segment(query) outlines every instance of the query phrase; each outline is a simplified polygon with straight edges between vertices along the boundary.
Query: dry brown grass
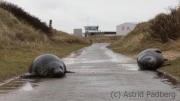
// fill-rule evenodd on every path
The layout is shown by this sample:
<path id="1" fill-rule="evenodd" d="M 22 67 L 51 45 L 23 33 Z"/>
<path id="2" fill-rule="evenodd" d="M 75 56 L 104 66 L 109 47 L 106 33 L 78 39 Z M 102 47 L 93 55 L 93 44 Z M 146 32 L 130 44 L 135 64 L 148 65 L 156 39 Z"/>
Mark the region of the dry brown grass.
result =
<path id="1" fill-rule="evenodd" d="M 65 43 L 63 44 L 53 44 L 35 45 L 35 46 L 31 48 L 23 47 L 17 49 L 9 50 L 11 49 L 1 50 L 0 53 L 0 82 L 4 80 L 15 76 L 19 76 L 24 73 L 27 72 L 30 65 L 33 60 L 33 59 L 42 54 L 51 53 L 49 54 L 54 54 L 61 58 L 62 58 L 68 55 L 72 52 L 88 45 L 84 44 L 76 44 L 78 43 L 70 44 Z"/>
<path id="2" fill-rule="evenodd" d="M 169 39 L 171 40 L 175 40 L 179 38 L 180 36 L 180 15 L 179 17 L 180 13 L 180 7 L 171 7 L 170 9 L 169 7 L 169 12 L 168 14 L 162 13 L 159 14 L 154 17 L 156 18 L 154 18 L 149 21 L 148 20 L 149 25 L 148 28 L 144 29 L 143 31 L 144 33 L 148 33 L 147 37 L 150 37 L 157 41 L 159 41 L 163 43 L 165 43 L 169 41 Z"/>
<path id="3" fill-rule="evenodd" d="M 53 30 L 53 34 L 55 35 L 49 37 L 50 39 L 51 40 L 56 43 L 60 43 L 58 42 L 63 43 L 75 43 L 84 44 L 88 44 L 88 42 L 83 39 L 83 38 L 72 35 L 66 33 L 61 31 Z"/>
<path id="4" fill-rule="evenodd" d="M 67 34 L 61 31 L 53 30 L 52 29 L 53 36 L 48 36 L 40 30 L 38 30 L 28 24 L 26 24 L 18 19 L 7 11 L 0 8 L 0 81 L 4 80 L 23 73 L 28 71 L 28 68 L 30 64 L 34 58 L 41 54 L 47 53 L 51 53 L 56 55 L 60 57 L 61 58 L 66 56 L 72 52 L 76 50 L 89 45 L 89 44 L 82 39 L 83 38 L 78 38 L 74 36 L 70 35 Z"/>
<path id="5" fill-rule="evenodd" d="M 111 49 L 115 51 L 116 52 L 127 55 L 136 59 L 138 54 L 142 51 L 148 48 L 158 48 L 161 50 L 164 57 L 170 60 L 169 62 L 173 65 L 171 65 L 162 67 L 158 70 L 169 73 L 171 75 L 176 76 L 180 78 L 180 61 L 179 63 L 180 57 L 180 15 L 180 7 L 176 8 L 170 8 L 170 13 L 166 14 L 163 13 L 159 14 L 154 18 L 149 21 L 138 24 L 135 29 L 125 36 L 119 39 L 119 41 L 113 43 L 108 47 Z"/>
<path id="6" fill-rule="evenodd" d="M 13 4 L 9 2 L 2 0 L 0 2 L 0 8 L 1 8 L 9 12 L 15 16 L 18 20 L 24 21 L 24 23 L 26 23 L 34 27 L 35 29 L 40 30 L 43 32 L 44 32 L 44 34 L 48 35 L 48 36 L 52 34 L 51 31 L 51 27 L 50 29 L 46 23 L 41 21 L 39 18 L 32 15 L 25 11 L 24 10 L 23 8 L 19 7 L 18 6 L 18 5 Z M 12 22 L 11 20 L 10 22 Z"/>
<path id="7" fill-rule="evenodd" d="M 18 20 L 12 15 L 6 11 L 2 9 L 0 9 L 0 41 L 0 46 L 1 50 L 6 49 L 14 49 L 22 46 L 31 47 L 31 44 L 29 43 L 44 44 L 48 42 L 49 42 L 49 38 L 44 34 L 43 35 L 41 31 L 36 30 L 30 26 L 29 25 L 25 25 L 21 22 Z"/>
<path id="8" fill-rule="evenodd" d="M 31 26 L 20 21 L 18 19 L 8 12 L 0 8 L 0 28 L 0 48 L 3 49 L 11 49 L 23 46 L 24 47 L 32 47 L 35 45 L 41 45 L 49 43 L 76 43 L 87 44 L 87 42 L 86 42 L 81 38 L 76 37 L 63 32 L 62 31 L 52 30 L 53 36 L 46 36 L 41 30 L 37 30 L 32 27 Z"/>
<path id="9" fill-rule="evenodd" d="M 132 31 L 125 36 L 124 36 L 120 38 L 116 41 L 115 41 L 108 47 L 111 49 L 115 51 L 116 52 L 128 55 L 132 53 L 133 54 L 134 52 L 137 53 L 144 48 L 146 48 L 141 46 L 141 42 L 145 35 L 145 34 L 141 32 L 143 32 L 142 27 L 146 27 L 148 24 L 145 22 L 142 23 L 138 24 L 133 31 Z"/>

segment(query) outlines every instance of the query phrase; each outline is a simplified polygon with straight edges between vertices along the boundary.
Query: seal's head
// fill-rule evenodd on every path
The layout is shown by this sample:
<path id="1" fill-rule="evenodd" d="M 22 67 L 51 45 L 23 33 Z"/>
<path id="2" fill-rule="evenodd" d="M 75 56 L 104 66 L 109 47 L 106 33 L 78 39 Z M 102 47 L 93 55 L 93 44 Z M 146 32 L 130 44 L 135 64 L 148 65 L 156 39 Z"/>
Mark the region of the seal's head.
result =
<path id="1" fill-rule="evenodd" d="M 49 66 L 48 70 L 49 68 L 48 72 L 49 72 L 48 76 L 51 77 L 60 77 L 64 76 L 65 69 L 64 71 L 63 65 L 62 67 L 61 64 L 54 62 L 49 64 Z"/>
<path id="2" fill-rule="evenodd" d="M 154 70 L 158 68 L 164 64 L 164 59 L 162 55 L 162 53 L 159 49 L 155 48 L 150 48 L 145 50 L 140 53 L 139 54 L 137 58 L 137 62 L 139 67 L 141 68 L 139 69 Z"/>
<path id="3" fill-rule="evenodd" d="M 145 67 L 148 69 L 153 69 L 155 65 L 155 58 L 153 57 L 146 57 L 144 61 L 145 63 Z"/>
<path id="4" fill-rule="evenodd" d="M 150 56 L 147 56 L 143 57 L 141 61 L 139 61 L 141 62 L 137 64 L 140 65 L 141 69 L 154 69 L 155 65 L 156 65 L 156 61 L 154 57 Z"/>

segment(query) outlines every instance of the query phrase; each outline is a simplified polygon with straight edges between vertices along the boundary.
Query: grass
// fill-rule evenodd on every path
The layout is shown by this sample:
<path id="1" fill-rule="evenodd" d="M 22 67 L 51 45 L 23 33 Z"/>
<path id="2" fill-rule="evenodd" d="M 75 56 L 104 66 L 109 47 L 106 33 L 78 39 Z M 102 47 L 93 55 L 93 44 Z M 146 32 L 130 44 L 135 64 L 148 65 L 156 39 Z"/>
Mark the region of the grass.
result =
<path id="1" fill-rule="evenodd" d="M 158 48 L 164 52 L 168 53 L 170 54 L 163 54 L 168 58 L 172 55 L 175 50 L 176 52 L 174 58 L 170 60 L 172 65 L 163 67 L 158 69 L 171 74 L 180 78 L 180 61 L 179 63 L 180 57 L 180 49 L 180 32 L 179 28 L 180 24 L 179 16 L 180 12 L 180 8 L 171 8 L 169 14 L 160 14 L 155 17 L 149 21 L 140 23 L 136 27 L 136 28 L 125 36 L 93 36 L 85 38 L 80 38 L 52 28 L 50 28 L 50 33 L 48 27 L 45 23 L 41 22 L 39 18 L 32 16 L 17 6 L 6 2 L 3 5 L 1 1 L 0 3 L 0 63 L 0 81 L 19 75 L 23 73 L 28 72 L 28 68 L 31 63 L 36 56 L 46 53 L 51 53 L 56 55 L 61 58 L 66 56 L 72 52 L 86 46 L 90 45 L 90 43 L 103 42 L 107 42 L 112 44 L 107 48 L 109 48 L 118 53 L 124 54 L 131 57 L 136 58 L 139 52 L 145 49 L 150 48 Z M 16 7 L 16 11 L 8 8 Z"/>
<path id="2" fill-rule="evenodd" d="M 139 23 L 135 28 L 134 30 L 127 34 L 127 35 L 117 39 L 116 41 L 112 42 L 110 46 L 107 47 L 109 48 L 118 53 L 119 53 L 132 57 L 136 59 L 138 54 L 142 51 L 148 48 L 159 48 L 162 52 L 164 57 L 170 60 L 169 62 L 173 65 L 165 66 L 164 66 L 158 69 L 158 70 L 169 73 L 170 75 L 178 77 L 180 79 L 180 32 L 179 28 L 180 24 L 180 18 L 179 16 L 180 12 L 180 8 L 179 6 L 176 8 L 170 8 L 168 15 L 163 13 L 159 14 L 152 19 L 146 22 Z"/>
<path id="3" fill-rule="evenodd" d="M 85 41 L 81 38 L 70 35 L 62 31 L 60 31 L 51 28 L 50 33 L 48 31 L 41 29 L 42 27 L 40 24 L 38 28 L 30 24 L 26 20 L 22 20 L 20 15 L 16 15 L 13 13 L 21 13 L 21 14 L 25 11 L 19 10 L 17 11 L 12 13 L 11 11 L 3 8 L 1 4 L 0 7 L 0 57 L 0 82 L 15 76 L 19 76 L 23 73 L 28 72 L 29 65 L 30 65 L 33 60 L 33 59 L 42 54 L 47 53 L 51 53 L 56 55 L 61 58 L 66 56 L 70 54 L 72 52 L 86 46 L 90 45 L 89 43 Z M 33 16 L 34 20 L 31 22 L 35 22 L 33 24 L 41 23 L 40 21 Z M 14 4 L 10 4 L 10 9 L 13 5 L 14 8 Z M 31 14 L 27 16 L 31 17 Z M 7 8 L 9 7 L 6 4 Z M 15 8 L 17 7 L 16 5 Z"/>
<path id="4" fill-rule="evenodd" d="M 0 81 L 2 81 L 4 80 L 12 77 L 21 75 L 23 73 L 28 72 L 28 69 L 30 65 L 34 58 L 38 56 L 39 55 L 43 54 L 48 53 L 54 54 L 61 58 L 62 58 L 68 55 L 72 52 L 77 50 L 83 47 L 87 46 L 87 44 L 79 44 L 75 43 L 73 44 L 69 44 L 65 43 L 67 44 L 50 44 L 45 45 L 42 47 L 34 47 L 31 49 L 21 48 L 13 50 L 11 50 L 1 51 L 0 66 Z"/>
<path id="5" fill-rule="evenodd" d="M 180 62 L 179 64 L 180 58 L 179 56 L 177 59 L 170 61 L 171 63 L 171 65 L 165 66 L 161 68 L 157 69 L 164 72 L 165 72 L 174 76 L 180 78 L 180 68 L 179 70 L 180 66 L 179 68 Z"/>
<path id="6" fill-rule="evenodd" d="M 157 41 L 157 40 L 151 37 L 147 37 L 145 33 L 140 29 L 144 29 L 141 27 L 145 27 L 144 28 L 148 26 L 148 22 L 145 22 L 138 24 L 136 28 L 131 32 L 125 36 L 124 36 L 118 40 L 113 43 L 112 42 L 110 46 L 107 47 L 118 53 L 120 53 L 126 55 L 135 59 L 136 59 L 139 53 L 144 50 L 148 48 L 159 48 L 162 52 L 164 57 L 170 60 L 169 62 L 173 65 L 168 66 L 164 66 L 158 69 L 161 71 L 166 72 L 173 76 L 180 78 L 179 72 L 180 70 L 180 62 L 177 61 L 179 61 L 180 53 L 180 47 L 179 49 L 180 43 L 180 38 L 173 40 L 169 39 L 169 41 L 165 43 L 161 42 L 162 41 Z"/>
<path id="7" fill-rule="evenodd" d="M 1 8 L 9 12 L 15 16 L 17 18 L 22 21 L 24 21 L 24 23 L 27 23 L 35 28 L 40 30 L 42 31 L 47 35 L 51 35 L 51 27 L 50 29 L 46 23 L 41 21 L 39 18 L 32 15 L 25 11 L 20 7 L 17 7 L 19 6 L 6 1 L 0 1 L 0 8 Z"/>
<path id="8" fill-rule="evenodd" d="M 176 8 L 170 8 L 170 13 L 168 14 L 162 13 L 158 14 L 155 18 L 149 21 L 149 29 L 145 30 L 144 31 L 144 32 L 148 32 L 149 33 L 148 37 L 151 37 L 163 43 L 165 43 L 169 41 L 169 39 L 174 40 L 178 39 L 180 36 L 179 31 L 180 33 L 180 15 L 179 17 L 180 11 L 180 7 Z"/>
<path id="9" fill-rule="evenodd" d="M 133 58 L 136 59 L 139 53 L 145 49 L 150 48 L 158 48 L 162 50 L 163 57 L 168 59 L 169 60 L 168 62 L 172 64 L 170 65 L 161 67 L 157 70 L 164 72 L 165 72 L 180 79 L 180 50 L 179 46 L 180 44 L 180 40 L 175 40 L 177 41 L 172 41 L 165 44 L 158 42 L 146 41 L 142 43 L 136 42 L 138 43 L 134 42 L 136 43 L 126 44 L 125 46 L 111 45 L 107 47 L 118 53 L 123 54 L 125 55 Z"/>

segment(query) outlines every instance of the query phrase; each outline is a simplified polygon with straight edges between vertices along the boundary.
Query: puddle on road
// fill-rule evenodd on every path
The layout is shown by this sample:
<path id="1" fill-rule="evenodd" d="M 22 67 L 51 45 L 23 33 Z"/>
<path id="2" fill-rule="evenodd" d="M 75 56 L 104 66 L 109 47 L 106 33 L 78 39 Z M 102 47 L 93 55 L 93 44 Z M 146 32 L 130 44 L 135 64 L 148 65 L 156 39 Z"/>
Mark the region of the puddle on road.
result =
<path id="1" fill-rule="evenodd" d="M 61 59 L 66 63 L 64 64 L 74 64 L 75 62 L 75 58 L 82 54 L 83 54 L 83 52 L 87 50 L 87 47 L 84 48 L 79 50 L 71 53 L 70 55 L 65 58 Z"/>
<path id="2" fill-rule="evenodd" d="M 157 76 L 154 77 L 154 79 L 160 79 L 161 81 L 162 82 L 169 85 L 173 87 L 173 89 L 175 89 L 179 91 L 180 91 L 180 81 L 179 81 L 173 77 L 167 74 L 165 74 L 161 72 L 158 72 L 157 70 Z"/>
<path id="3" fill-rule="evenodd" d="M 105 54 L 109 56 L 111 58 L 110 61 L 113 62 L 118 62 L 125 63 L 134 62 L 134 59 L 128 57 L 114 52 L 112 50 L 105 48 L 104 51 L 105 49 Z"/>
<path id="4" fill-rule="evenodd" d="M 105 57 L 103 58 L 99 58 L 101 59 L 94 57 L 96 58 L 87 55 L 87 58 L 86 56 L 84 57 L 78 58 L 78 56 L 85 54 L 87 53 L 85 52 L 89 52 L 86 54 L 90 54 L 95 55 L 97 54 L 95 53 L 92 54 L 91 52 L 91 48 L 90 51 L 86 51 L 91 47 L 86 47 L 80 50 L 76 51 L 72 53 L 67 57 L 62 60 L 66 63 L 64 64 L 68 64 L 83 63 L 98 63 L 107 62 L 122 63 L 135 63 L 135 60 L 126 56 L 119 54 L 115 53 L 111 50 L 106 48 L 106 46 L 107 46 L 110 44 L 106 44 L 105 46 L 101 46 L 100 48 L 102 51 L 103 49 L 106 55 L 107 56 L 111 58 L 109 59 Z"/>
<path id="5" fill-rule="evenodd" d="M 82 54 L 83 50 L 86 50 L 86 47 L 84 48 L 71 53 L 68 57 L 70 58 L 74 58 Z"/>
<path id="6" fill-rule="evenodd" d="M 38 79 L 15 79 L 10 81 L 9 82 L 4 84 L 0 86 L 0 94 L 11 93 L 9 92 L 18 91 L 29 91 L 33 90 L 34 87 L 39 86 L 34 83 L 39 82 Z"/>
<path id="7" fill-rule="evenodd" d="M 22 88 L 23 91 L 29 91 L 33 90 L 33 88 L 31 84 L 32 83 L 26 82 Z"/>

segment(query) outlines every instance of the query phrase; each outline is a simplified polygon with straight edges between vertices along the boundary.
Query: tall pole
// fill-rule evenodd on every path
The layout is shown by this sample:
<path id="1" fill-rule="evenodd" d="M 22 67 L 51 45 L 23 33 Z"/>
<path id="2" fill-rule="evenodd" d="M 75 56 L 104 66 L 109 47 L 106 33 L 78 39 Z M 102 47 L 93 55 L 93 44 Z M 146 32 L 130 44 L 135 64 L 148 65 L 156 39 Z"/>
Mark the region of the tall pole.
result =
<path id="1" fill-rule="evenodd" d="M 98 18 L 97 20 L 97 27 L 98 25 Z"/>
<path id="2" fill-rule="evenodd" d="M 87 25 L 88 27 L 89 18 L 87 18 Z"/>

